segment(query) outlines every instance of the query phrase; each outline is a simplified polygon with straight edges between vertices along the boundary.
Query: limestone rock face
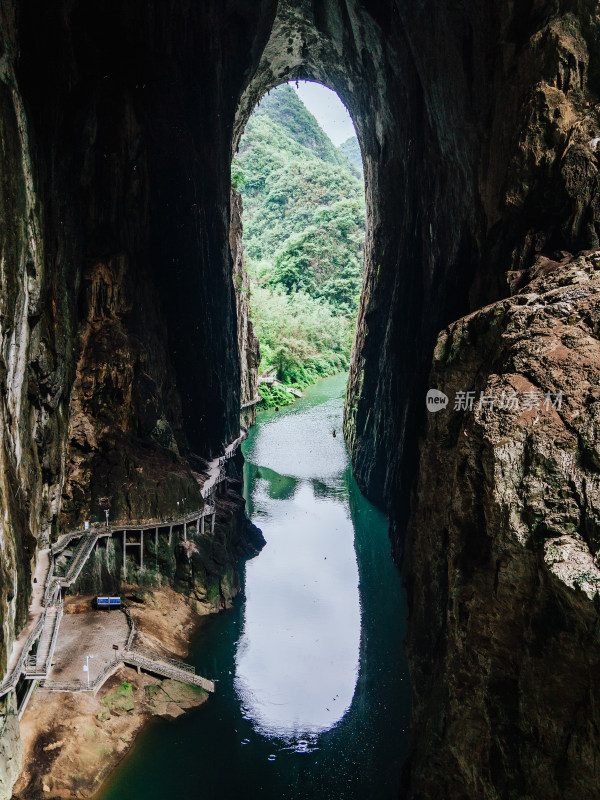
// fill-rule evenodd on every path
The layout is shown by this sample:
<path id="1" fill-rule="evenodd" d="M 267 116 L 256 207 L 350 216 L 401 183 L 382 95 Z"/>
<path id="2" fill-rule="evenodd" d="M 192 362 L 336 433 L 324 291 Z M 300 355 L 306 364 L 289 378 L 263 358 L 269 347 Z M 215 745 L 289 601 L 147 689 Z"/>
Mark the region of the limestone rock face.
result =
<path id="1" fill-rule="evenodd" d="M 190 453 L 182 428 L 181 402 L 165 346 L 165 326 L 149 281 L 133 285 L 130 265 L 124 255 L 108 262 L 91 265 L 84 273 L 79 306 L 86 311 L 79 330 L 80 351 L 71 395 L 65 481 L 62 494 L 61 517 L 63 529 L 68 530 L 82 524 L 83 519 L 99 519 L 103 514 L 98 502 L 101 497 L 112 497 L 111 518 L 117 520 L 159 518 L 177 514 L 178 504 L 183 498 L 189 509 L 201 507 L 203 503 L 191 466 L 182 456 Z"/>
<path id="2" fill-rule="evenodd" d="M 600 253 L 559 263 L 540 258 L 521 292 L 453 323 L 438 336 L 429 384 L 449 395 L 448 408 L 429 414 L 403 565 L 410 606 L 408 650 L 414 690 L 412 750 L 408 798 L 592 798 L 597 791 L 600 745 L 599 685 L 600 645 L 598 638 L 600 586 L 600 466 L 597 431 L 600 405 Z M 456 392 L 474 391 L 473 410 L 453 410 Z"/>
<path id="3" fill-rule="evenodd" d="M 240 375 L 232 265 L 228 239 L 231 141 L 235 111 L 246 75 L 255 68 L 271 16 L 272 2 L 215 2 L 150 5 L 141 2 L 44 4 L 34 0 L 8 0 L 0 5 L 0 624 L 0 672 L 3 676 L 14 639 L 26 620 L 33 570 L 39 545 L 85 517 L 98 518 L 98 496 L 111 495 L 115 518 L 174 517 L 177 499 L 185 498 L 189 507 L 199 499 L 194 473 L 239 433 Z"/>
<path id="4" fill-rule="evenodd" d="M 248 428 L 255 424 L 257 407 L 253 401 L 258 397 L 258 372 L 261 358 L 260 347 L 250 316 L 250 307 L 251 301 L 249 280 L 245 264 L 243 250 L 242 199 L 239 193 L 232 191 L 231 200 L 231 216 L 229 234 L 233 268 L 233 278 L 236 297 L 238 344 L 240 363 L 240 390 L 241 424 Z"/>
<path id="5" fill-rule="evenodd" d="M 19 775 L 21 768 L 23 752 L 23 745 L 20 738 L 19 724 L 14 696 L 11 692 L 8 697 L 2 701 L 2 712 L 0 716 L 0 800 L 10 800 L 13 786 Z"/>
<path id="6" fill-rule="evenodd" d="M 367 265 L 346 405 L 345 426 L 358 483 L 375 499 L 390 507 L 395 542 L 400 550 L 417 456 L 417 435 L 424 412 L 423 397 L 431 354 L 439 330 L 451 321 L 509 293 L 538 255 L 598 247 L 599 211 L 597 138 L 600 134 L 598 110 L 598 12 L 596 3 L 560 4 L 545 1 L 528 5 L 504 3 L 462 3 L 459 8 L 433 2 L 397 3 L 377 20 L 388 32 L 386 39 L 405 43 L 386 56 L 403 77 L 401 89 L 390 80 L 378 92 L 371 114 L 378 134 L 379 150 L 360 131 L 369 124 L 359 119 L 359 131 L 365 156 L 367 181 L 374 180 L 384 204 L 373 199 L 367 245 L 377 255 Z M 372 43 L 368 49 L 381 74 L 380 49 Z"/>
<path id="7" fill-rule="evenodd" d="M 64 386 L 64 377 L 73 363 L 68 335 L 69 315 L 61 300 L 50 305 L 48 292 L 53 280 L 47 268 L 45 245 L 43 238 L 43 209 L 36 189 L 30 141 L 31 132 L 16 74 L 18 46 L 14 6 L 5 2 L 0 9 L 0 26 L 2 33 L 2 55 L 0 59 L 0 295 L 0 553 L 0 618 L 2 629 L 0 640 L 0 673 L 4 674 L 9 653 L 15 637 L 25 621 L 31 590 L 32 570 L 39 542 L 48 540 L 57 523 L 68 416 L 68 395 Z"/>
<path id="8" fill-rule="evenodd" d="M 232 4 L 230 14 L 216 1 L 150 8 L 140 2 L 43 5 L 35 0 L 7 0 L 0 9 L 2 48 L 0 54 L 0 240 L 2 287 L 0 302 L 0 541 L 3 555 L 0 566 L 0 673 L 17 631 L 24 624 L 37 546 L 85 517 L 98 518 L 98 497 L 113 496 L 114 519 L 173 516 L 177 500 L 198 501 L 194 472 L 203 466 L 197 459 L 216 455 L 239 431 L 239 362 L 232 266 L 228 240 L 231 138 L 235 111 L 245 75 L 258 63 L 257 44 L 268 28 L 271 3 Z"/>
<path id="9" fill-rule="evenodd" d="M 187 595 L 196 611 L 203 614 L 230 608 L 234 597 L 240 592 L 240 586 L 238 565 L 242 559 L 255 556 L 264 547 L 265 541 L 260 531 L 243 516 L 244 502 L 240 495 L 241 489 L 239 482 L 229 480 L 227 494 L 217 499 L 217 515 L 214 535 L 193 536 L 188 541 L 179 543 L 175 551 L 176 566 L 173 584 L 175 588 Z"/>

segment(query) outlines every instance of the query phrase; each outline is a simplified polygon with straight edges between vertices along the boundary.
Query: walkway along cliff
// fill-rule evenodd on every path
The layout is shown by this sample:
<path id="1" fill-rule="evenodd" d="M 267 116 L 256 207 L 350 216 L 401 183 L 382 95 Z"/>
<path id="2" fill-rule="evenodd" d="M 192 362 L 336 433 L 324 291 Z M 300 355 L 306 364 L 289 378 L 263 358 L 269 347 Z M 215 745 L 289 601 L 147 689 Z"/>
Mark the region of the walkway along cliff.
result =
<path id="1" fill-rule="evenodd" d="M 599 745 L 590 675 L 598 673 L 596 585 L 568 565 L 597 563 L 593 500 L 597 472 L 594 415 L 596 318 L 591 296 L 570 270 L 599 247 L 598 163 L 600 68 L 598 3 L 584 0 L 442 4 L 434 0 L 238 0 L 190 2 L 4 0 L 0 5 L 0 265 L 0 549 L 0 674 L 6 675 L 14 642 L 26 625 L 38 555 L 88 518 L 97 519 L 99 499 L 112 497 L 112 520 L 160 521 L 203 506 L 197 475 L 238 436 L 241 405 L 240 343 L 251 338 L 238 316 L 231 244 L 230 160 L 246 120 L 264 91 L 294 77 L 320 81 L 337 91 L 354 118 L 364 159 L 367 209 L 365 276 L 346 405 L 345 430 L 357 479 L 365 493 L 389 510 L 395 555 L 406 549 L 405 572 L 411 607 L 409 648 L 415 691 L 412 757 L 405 770 L 406 797 L 436 798 L 435 775 L 444 775 L 446 798 L 594 796 L 598 782 L 591 779 Z M 540 368 L 549 352 L 555 367 L 562 355 L 585 374 L 585 395 L 577 396 L 576 376 L 565 373 L 565 417 L 528 421 L 490 418 L 441 416 L 427 426 L 424 399 L 429 379 L 470 389 L 515 377 L 544 390 Z M 12 692 L 2 702 L 0 725 L 1 796 L 8 797 L 19 766 L 19 735 Z M 193 557 L 172 563 L 172 581 L 192 595 L 205 579 Z M 513 318 L 538 313 L 542 324 L 560 320 L 560 343 L 543 333 L 514 335 Z M 544 672 L 532 654 L 538 647 L 556 656 L 543 699 Z M 547 295 L 571 285 L 566 323 Z M 503 473 L 502 436 L 514 442 L 515 474 Z M 230 518 L 242 508 L 231 492 L 226 495 Z M 100 553 L 91 576 L 109 576 Z M 563 696 L 573 677 L 579 705 Z M 537 283 L 547 271 L 554 276 L 546 291 Z M 508 608 L 495 615 L 496 591 Z M 556 371 L 550 388 L 559 389 L 564 378 Z M 429 519 L 440 536 L 429 540 Z M 409 499 L 417 478 L 410 522 Z"/>
<path id="2" fill-rule="evenodd" d="M 29 611 L 28 624 L 14 644 L 6 676 L 0 684 L 0 699 L 15 688 L 21 676 L 32 681 L 44 681 L 44 688 L 54 688 L 79 690 L 77 686 L 65 687 L 45 682 L 51 673 L 52 658 L 62 615 L 61 590 L 68 589 L 77 583 L 84 567 L 103 539 L 105 544 L 107 568 L 115 570 L 115 560 L 107 557 L 113 537 L 120 537 L 122 564 L 113 577 L 113 584 L 129 581 L 127 547 L 135 546 L 138 569 L 138 582 L 143 581 L 145 548 L 144 533 L 152 535 L 154 545 L 150 554 L 154 561 L 151 581 L 159 579 L 159 534 L 167 537 L 167 547 L 171 546 L 174 531 L 180 541 L 194 543 L 200 541 L 208 553 L 214 546 L 217 498 L 227 478 L 225 468 L 228 461 L 236 455 L 240 444 L 247 435 L 243 430 L 237 439 L 225 448 L 224 454 L 209 464 L 200 491 L 204 504 L 203 508 L 177 519 L 147 521 L 142 524 L 102 524 L 62 534 L 52 548 L 40 552 L 36 580 L 37 584 Z M 179 665 L 171 670 L 159 659 L 150 659 L 130 648 L 133 631 L 132 627 L 126 651 L 118 663 L 134 664 L 174 678 L 176 671 L 180 680 L 185 668 Z M 222 580 L 219 589 L 219 598 L 227 603 L 236 588 L 236 581 L 230 572 L 227 585 Z M 212 682 L 194 678 L 190 682 L 215 691 Z M 57 561 L 69 553 L 61 574 L 58 574 Z M 261 543 L 260 536 L 255 532 L 254 540 L 257 550 Z M 129 535 L 132 531 L 138 535 L 137 541 L 131 541 Z M 254 553 L 249 543 L 245 546 L 248 553 Z M 78 543 L 72 550 L 67 550 L 73 541 Z M 95 590 L 102 591 L 105 587 L 103 582 Z M 23 705 L 30 699 L 27 691 Z M 35 655 L 29 655 L 37 644 Z M 205 530 L 207 517 L 209 529 Z"/>

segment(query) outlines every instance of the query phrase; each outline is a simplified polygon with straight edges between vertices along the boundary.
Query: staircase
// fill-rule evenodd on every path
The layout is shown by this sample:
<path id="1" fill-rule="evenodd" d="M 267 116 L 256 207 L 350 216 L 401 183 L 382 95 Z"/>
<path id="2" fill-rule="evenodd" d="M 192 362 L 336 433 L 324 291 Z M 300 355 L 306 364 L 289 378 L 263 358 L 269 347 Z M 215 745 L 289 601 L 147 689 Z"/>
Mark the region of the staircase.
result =
<path id="1" fill-rule="evenodd" d="M 80 542 L 75 550 L 66 574 L 61 580 L 61 586 L 67 587 L 73 584 L 78 578 L 85 563 L 97 541 L 100 535 L 99 531 L 91 531 L 82 537 Z"/>
<path id="2" fill-rule="evenodd" d="M 63 610 L 62 602 L 56 606 L 49 607 L 46 611 L 43 632 L 39 642 L 37 651 L 34 657 L 31 658 L 25 669 L 25 675 L 29 678 L 46 678 L 50 669 Z"/>
<path id="3" fill-rule="evenodd" d="M 74 539 L 79 538 L 85 534 L 85 532 L 80 530 L 76 530 L 66 534 L 63 534 L 57 542 L 51 546 L 51 550 L 53 555 L 55 556 L 61 553 L 70 543 Z"/>

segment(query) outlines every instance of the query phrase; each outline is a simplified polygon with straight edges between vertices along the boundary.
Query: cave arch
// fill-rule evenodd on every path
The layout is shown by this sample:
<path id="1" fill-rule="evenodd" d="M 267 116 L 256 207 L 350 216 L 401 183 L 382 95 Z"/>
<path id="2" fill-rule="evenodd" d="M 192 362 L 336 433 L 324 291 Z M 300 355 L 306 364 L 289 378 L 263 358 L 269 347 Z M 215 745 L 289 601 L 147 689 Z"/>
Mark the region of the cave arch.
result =
<path id="1" fill-rule="evenodd" d="M 257 179 L 244 163 L 244 157 L 236 163 L 249 116 L 242 127 L 241 122 L 235 136 L 232 158 L 232 179 L 230 229 L 229 241 L 233 265 L 233 276 L 236 287 L 236 295 L 238 330 L 238 347 L 240 355 L 241 373 L 241 420 L 243 425 L 248 427 L 256 423 L 257 401 L 261 399 L 258 390 L 258 378 L 261 359 L 264 354 L 265 341 L 260 341 L 255 330 L 256 296 L 251 304 L 247 299 L 252 295 L 251 279 L 247 265 L 249 254 L 248 230 L 244 225 L 244 219 L 248 211 L 247 199 L 243 201 L 245 189 L 236 187 L 236 172 L 241 166 L 244 185 L 249 177 L 251 183 Z M 362 281 L 362 269 L 356 276 L 358 282 L 348 285 L 348 296 L 342 299 L 339 295 L 334 296 L 322 295 L 334 306 L 341 300 L 344 309 L 341 313 L 345 323 L 349 323 L 347 329 L 338 331 L 348 344 L 347 335 L 354 336 L 356 325 L 349 307 L 352 303 L 349 293 L 358 298 L 361 288 L 357 283 Z M 346 123 L 345 133 L 356 137 L 356 128 L 349 112 L 335 91 L 321 82 L 304 82 L 306 86 L 310 85 L 319 87 L 326 90 L 325 94 L 318 97 L 332 96 L 339 105 L 338 115 L 343 113 Z M 283 241 L 277 238 L 269 239 L 264 227 L 263 232 L 258 238 L 262 240 L 265 235 L 269 244 L 266 251 L 278 250 L 281 246 L 280 254 L 284 252 L 290 239 Z M 252 110 L 252 115 L 256 113 L 262 102 L 271 92 L 279 87 L 288 87 L 292 95 L 294 94 L 290 87 L 293 81 L 281 81 L 263 94 Z M 351 198 L 341 190 L 329 195 L 328 200 L 322 201 L 327 205 Z M 355 175 L 360 185 L 360 203 L 364 205 L 365 184 L 364 173 Z M 344 359 L 338 363 L 338 368 L 348 368 L 346 356 L 347 350 L 344 346 Z M 336 269 L 342 266 L 343 258 L 334 258 L 336 267 L 331 263 L 329 268 Z M 308 227 L 308 223 L 304 222 L 300 229 L 292 227 L 296 234 L 302 234 L 302 230 Z M 354 222 L 361 228 L 365 227 L 364 212 L 361 220 L 355 219 Z M 280 219 L 281 224 L 288 215 L 287 209 Z M 306 103 L 301 94 L 299 101 L 303 108 Z M 303 167 L 296 163 L 296 171 L 303 172 Z M 356 192 L 352 191 L 352 200 L 358 199 Z M 321 186 L 326 190 L 330 188 L 330 183 Z M 251 315 L 250 310 L 252 304 L 255 313 Z M 286 282 L 288 293 L 291 288 L 290 284 Z M 261 242 L 259 249 L 263 249 L 265 242 Z M 320 284 L 321 278 L 312 277 Z M 329 140 L 330 134 L 326 131 L 325 135 Z M 257 237 L 255 231 L 254 235 L 255 247 Z M 309 103 L 308 112 L 312 116 Z M 256 208 L 251 216 L 256 216 Z M 358 271 L 359 266 L 357 261 L 355 265 Z M 295 134 L 289 131 L 293 139 Z M 364 243 L 360 252 L 364 252 Z M 318 127 L 323 127 L 317 120 Z M 349 258 L 351 252 L 346 251 Z M 274 266 L 277 258 L 272 261 Z M 363 165 L 361 150 L 361 165 Z M 305 289 L 310 294 L 312 290 Z"/>
<path id="2" fill-rule="evenodd" d="M 441 198 L 456 179 L 453 173 L 467 171 L 461 154 L 451 154 L 456 142 L 445 141 L 446 156 L 443 159 L 436 131 L 427 112 L 423 81 L 399 9 L 377 7 L 377 4 L 332 4 L 323 2 L 280 2 L 269 38 L 255 73 L 250 78 L 239 100 L 232 137 L 232 152 L 235 153 L 246 122 L 263 94 L 285 81 L 309 79 L 337 92 L 353 119 L 363 158 L 367 216 L 364 281 L 345 408 L 345 433 L 353 455 L 354 472 L 362 489 L 375 501 L 389 506 L 399 494 L 405 500 L 415 463 L 417 399 L 423 387 L 434 335 L 446 322 L 468 311 L 468 292 L 458 291 L 472 282 L 476 250 L 473 233 L 468 230 L 469 198 L 463 194 L 454 198 L 462 208 L 443 208 Z M 442 218 L 452 215 L 462 218 L 460 235 L 449 235 L 450 223 Z M 435 198 L 433 209 L 420 191 L 419 175 Z M 400 43 L 392 52 L 386 48 L 384 30 Z M 459 174 L 458 182 L 466 189 L 467 175 Z"/>
<path id="3" fill-rule="evenodd" d="M 435 336 L 447 322 L 508 292 L 507 271 L 526 270 L 548 242 L 569 249 L 597 246 L 600 225 L 591 140 L 599 131 L 586 93 L 598 89 L 596 72 L 586 68 L 593 2 L 581 3 L 578 37 L 568 10 L 545 4 L 518 13 L 499 0 L 482 11 L 479 4 L 406 3 L 399 0 L 230 0 L 224 10 L 216 0 L 147 6 L 142 1 L 45 5 L 37 0 L 11 0 L 5 19 L 4 75 L 7 134 L 25 175 L 4 212 L 10 220 L 19 204 L 30 209 L 6 270 L 17 286 L 32 285 L 7 311 L 18 326 L 24 315 L 31 319 L 31 362 L 42 383 L 61 387 L 48 392 L 48 413 L 39 415 L 40 429 L 16 448 L 31 451 L 46 429 L 57 445 L 43 481 L 48 488 L 39 510 L 46 520 L 56 520 L 70 398 L 79 352 L 68 343 L 77 336 L 89 304 L 82 296 L 86 269 L 109 267 L 122 285 L 144 287 L 143 306 L 161 305 L 152 318 L 172 374 L 153 381 L 163 406 L 170 405 L 190 448 L 214 453 L 234 436 L 239 422 L 238 367 L 228 234 L 229 170 L 232 149 L 258 97 L 281 81 L 300 78 L 318 81 L 337 92 L 353 116 L 364 157 L 368 222 L 365 281 L 346 409 L 346 430 L 358 483 L 372 498 L 391 507 L 394 519 L 403 517 L 416 458 L 416 426 Z M 147 333 L 128 316 L 129 350 L 143 346 L 158 352 Z M 52 295 L 62 300 L 47 313 Z"/>

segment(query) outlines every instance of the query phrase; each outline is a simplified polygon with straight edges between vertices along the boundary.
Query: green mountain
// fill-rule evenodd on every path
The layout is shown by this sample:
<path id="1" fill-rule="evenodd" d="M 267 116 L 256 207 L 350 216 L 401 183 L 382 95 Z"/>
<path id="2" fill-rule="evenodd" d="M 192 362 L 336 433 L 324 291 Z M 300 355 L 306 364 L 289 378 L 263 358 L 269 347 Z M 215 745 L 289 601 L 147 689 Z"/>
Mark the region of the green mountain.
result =
<path id="1" fill-rule="evenodd" d="M 306 108 L 292 87 L 288 84 L 284 84 L 277 87 L 263 97 L 252 114 L 252 121 L 265 117 L 280 126 L 293 143 L 308 149 L 312 155 L 317 157 L 323 161 L 339 165 L 345 165 L 344 157 L 334 145 L 322 129 L 316 119 Z"/>
<path id="2" fill-rule="evenodd" d="M 262 368 L 275 367 L 283 381 L 304 385 L 325 374 L 331 374 L 347 367 L 362 278 L 365 216 L 364 188 L 362 181 L 344 153 L 336 148 L 289 85 L 282 85 L 263 98 L 247 124 L 232 170 L 232 181 L 242 193 L 244 208 L 244 244 L 251 284 L 253 317 L 263 352 Z"/>
<path id="3" fill-rule="evenodd" d="M 338 147 L 338 151 L 347 158 L 350 163 L 355 167 L 361 177 L 363 174 L 363 165 L 361 151 L 357 136 L 353 136 L 349 138 Z"/>

